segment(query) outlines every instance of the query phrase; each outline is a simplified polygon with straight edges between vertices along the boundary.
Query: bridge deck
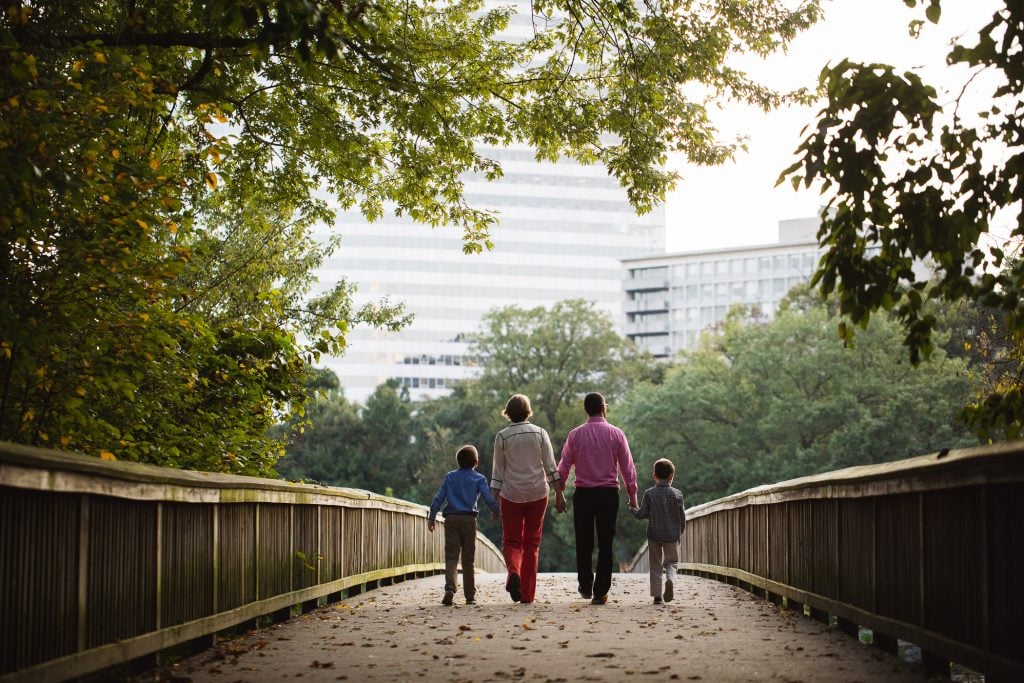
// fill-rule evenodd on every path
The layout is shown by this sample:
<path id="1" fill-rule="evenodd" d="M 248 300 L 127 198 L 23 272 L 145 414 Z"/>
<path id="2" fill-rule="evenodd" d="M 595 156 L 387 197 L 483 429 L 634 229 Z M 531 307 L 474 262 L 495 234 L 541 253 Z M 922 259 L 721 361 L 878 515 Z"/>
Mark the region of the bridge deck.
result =
<path id="1" fill-rule="evenodd" d="M 650 680 L 756 681 L 926 681 L 922 671 L 822 624 L 780 608 L 732 586 L 694 577 L 679 577 L 674 602 L 656 607 L 648 595 L 646 575 L 615 575 L 608 605 L 592 606 L 577 595 L 572 574 L 542 574 L 534 605 L 513 604 L 503 589 L 504 576 L 480 574 L 476 606 L 466 606 L 459 595 L 453 608 L 440 605 L 444 577 L 436 576 L 377 589 L 229 642 L 162 670 L 151 672 L 145 679 L 185 677 L 194 681 L 264 681 L 300 678 L 304 680 L 403 681 L 418 678 L 428 681 L 603 681 L 635 676 Z"/>

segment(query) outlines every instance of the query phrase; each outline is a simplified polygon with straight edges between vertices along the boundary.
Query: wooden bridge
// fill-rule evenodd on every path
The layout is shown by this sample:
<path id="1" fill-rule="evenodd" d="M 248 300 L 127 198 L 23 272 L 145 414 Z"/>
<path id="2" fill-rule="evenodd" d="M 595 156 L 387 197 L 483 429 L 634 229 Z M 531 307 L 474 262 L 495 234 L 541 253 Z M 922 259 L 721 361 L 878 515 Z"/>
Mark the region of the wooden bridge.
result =
<path id="1" fill-rule="evenodd" d="M 326 614 L 355 600 L 362 604 L 436 582 L 443 567 L 442 534 L 427 532 L 424 507 L 364 492 L 111 462 L 0 443 L 0 681 L 66 680 L 130 661 L 142 668 L 156 663 L 155 654 L 173 647 L 209 648 L 226 629 L 242 630 L 322 608 Z M 810 625 L 830 621 L 849 634 L 867 634 L 880 649 L 892 651 L 900 640 L 919 646 L 927 669 L 947 674 L 953 661 L 985 674 L 987 680 L 1024 680 L 1024 632 L 1018 619 L 1024 605 L 1024 444 L 1014 443 L 841 471 L 764 487 L 692 508 L 680 558 L 685 581 L 745 595 L 776 617 Z M 497 575 L 497 598 L 479 606 L 478 614 L 514 620 L 521 631 L 535 629 L 500 592 L 502 561 L 498 549 L 482 537 L 478 539 L 477 568 Z M 652 609 L 643 590 L 646 556 L 642 549 L 632 563 L 637 577 L 616 576 L 616 584 L 631 590 L 612 601 L 603 619 L 615 619 L 616 610 Z M 570 641 L 551 633 L 532 646 L 552 668 L 535 671 L 551 680 L 581 678 L 558 668 Z M 593 659 L 609 658 L 650 651 L 652 632 L 634 624 L 632 640 L 617 637 Z M 571 592 L 555 587 L 547 599 L 540 595 L 537 609 L 578 611 Z M 769 670 L 718 668 L 719 680 L 756 680 Z M 755 645 L 755 623 L 741 617 L 740 640 Z M 686 679 L 684 670 L 651 667 L 630 670 Z M 406 608 L 443 610 L 422 598 L 400 598 Z M 764 656 L 800 660 L 795 648 Z M 605 635 L 616 632 L 610 623 L 589 629 Z M 601 637 L 583 634 L 584 642 L 599 646 Z M 737 620 L 723 606 L 717 619 Z M 790 678 L 816 678 L 806 670 Z M 446 619 L 468 610 L 453 607 Z M 681 599 L 671 609 L 686 609 Z"/>

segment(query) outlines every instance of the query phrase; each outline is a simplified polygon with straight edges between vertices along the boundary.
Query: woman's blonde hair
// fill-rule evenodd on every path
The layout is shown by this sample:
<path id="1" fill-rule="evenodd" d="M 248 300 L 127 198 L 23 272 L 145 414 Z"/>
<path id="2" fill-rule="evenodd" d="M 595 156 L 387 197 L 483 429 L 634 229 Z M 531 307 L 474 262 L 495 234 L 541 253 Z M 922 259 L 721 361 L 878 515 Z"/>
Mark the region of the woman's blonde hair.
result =
<path id="1" fill-rule="evenodd" d="M 532 411 L 529 398 L 522 394 L 515 394 L 509 398 L 503 411 L 502 415 L 512 422 L 521 422 L 525 421 L 532 415 Z"/>

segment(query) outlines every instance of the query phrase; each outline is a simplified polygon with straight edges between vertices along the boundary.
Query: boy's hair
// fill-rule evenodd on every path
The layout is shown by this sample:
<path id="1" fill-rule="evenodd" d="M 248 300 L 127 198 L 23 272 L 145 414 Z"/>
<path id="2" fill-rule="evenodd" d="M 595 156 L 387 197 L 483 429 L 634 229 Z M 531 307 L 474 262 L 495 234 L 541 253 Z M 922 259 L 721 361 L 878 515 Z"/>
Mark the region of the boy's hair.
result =
<path id="1" fill-rule="evenodd" d="M 584 409 L 589 416 L 597 416 L 601 414 L 602 409 L 605 405 L 605 400 L 602 394 L 595 392 L 587 394 L 584 399 Z"/>
<path id="2" fill-rule="evenodd" d="M 457 463 L 461 469 L 472 469 L 479 463 L 479 459 L 477 449 L 471 445 L 464 445 L 457 451 L 456 455 Z"/>
<path id="3" fill-rule="evenodd" d="M 522 422 L 528 419 L 532 414 L 532 410 L 529 398 L 522 394 L 515 394 L 509 398 L 502 413 L 506 418 L 515 423 Z"/>
<path id="4" fill-rule="evenodd" d="M 674 475 L 675 469 L 673 464 L 669 459 L 663 458 L 655 461 L 653 472 L 656 479 L 663 480 L 670 480 Z"/>

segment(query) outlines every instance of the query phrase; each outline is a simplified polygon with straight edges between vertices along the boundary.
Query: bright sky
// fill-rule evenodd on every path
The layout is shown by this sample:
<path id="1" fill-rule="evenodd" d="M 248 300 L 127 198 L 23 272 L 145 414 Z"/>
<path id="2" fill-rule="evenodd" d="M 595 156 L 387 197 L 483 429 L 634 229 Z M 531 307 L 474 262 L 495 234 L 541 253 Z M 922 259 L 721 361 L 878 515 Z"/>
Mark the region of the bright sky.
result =
<path id="1" fill-rule="evenodd" d="M 765 114 L 757 110 L 734 107 L 714 117 L 722 134 L 748 134 L 748 152 L 739 154 L 735 162 L 716 168 L 678 167 L 684 179 L 667 203 L 667 247 L 670 252 L 776 242 L 778 220 L 814 216 L 822 202 L 814 191 L 795 192 L 789 183 L 774 187 L 780 172 L 796 160 L 793 154 L 801 139 L 800 130 L 813 121 L 819 107 L 795 108 Z M 940 86 L 950 39 L 959 35 L 976 33 L 1003 3 L 996 0 L 944 0 L 939 25 L 926 22 L 919 39 L 910 37 L 907 27 L 911 20 L 924 17 L 921 0 L 917 9 L 908 9 L 902 0 L 827 0 L 824 20 L 795 40 L 786 54 L 746 65 L 747 71 L 761 80 L 780 89 L 815 86 L 820 69 L 827 62 L 837 63 L 846 56 L 856 61 L 889 63 L 901 68 L 926 67 L 925 81 Z"/>

